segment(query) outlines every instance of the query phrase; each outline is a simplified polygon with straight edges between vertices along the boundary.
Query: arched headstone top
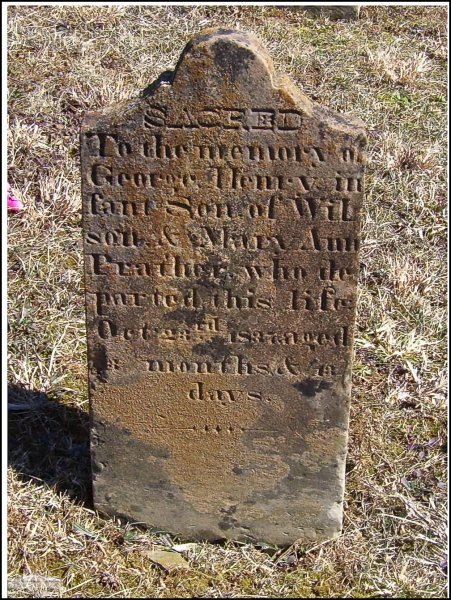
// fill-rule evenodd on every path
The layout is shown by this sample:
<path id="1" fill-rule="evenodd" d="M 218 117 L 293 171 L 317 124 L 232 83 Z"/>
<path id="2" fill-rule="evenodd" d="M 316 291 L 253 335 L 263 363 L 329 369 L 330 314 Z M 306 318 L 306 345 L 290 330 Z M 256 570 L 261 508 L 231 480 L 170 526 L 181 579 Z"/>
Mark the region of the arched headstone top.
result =
<path id="1" fill-rule="evenodd" d="M 241 31 L 217 28 L 206 30 L 195 36 L 186 46 L 176 67 L 173 84 L 174 88 L 190 86 L 196 87 L 200 81 L 215 88 L 219 87 L 224 91 L 228 90 L 232 92 L 245 87 L 246 92 L 251 94 L 257 89 L 264 86 L 271 87 L 276 76 L 271 58 L 263 48 L 255 36 Z M 204 88 L 203 93 L 208 95 L 209 90 Z"/>
<path id="2" fill-rule="evenodd" d="M 335 131 L 360 137 L 360 143 L 366 145 L 364 125 L 359 119 L 349 115 L 340 114 L 310 100 L 291 80 L 287 75 L 277 73 L 270 56 L 255 35 L 243 31 L 223 28 L 210 28 L 200 32 L 186 45 L 174 70 L 164 72 L 160 77 L 145 88 L 139 97 L 86 115 L 84 124 L 88 129 L 91 119 L 104 122 L 106 128 L 129 122 L 129 126 L 133 128 L 134 117 L 142 113 L 147 106 L 155 107 L 170 105 L 168 110 L 174 114 L 190 105 L 191 110 L 211 111 L 224 109 L 228 110 L 257 109 L 267 107 L 285 110 L 292 108 L 302 115 L 304 124 L 317 129 Z M 137 125 L 141 126 L 138 118 Z"/>

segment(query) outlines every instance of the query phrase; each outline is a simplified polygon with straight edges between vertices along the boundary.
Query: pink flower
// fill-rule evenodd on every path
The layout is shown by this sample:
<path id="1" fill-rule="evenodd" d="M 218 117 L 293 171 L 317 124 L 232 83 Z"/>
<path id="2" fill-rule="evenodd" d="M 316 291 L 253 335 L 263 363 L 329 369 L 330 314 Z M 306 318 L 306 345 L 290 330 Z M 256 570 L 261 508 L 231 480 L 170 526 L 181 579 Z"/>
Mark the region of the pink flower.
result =
<path id="1" fill-rule="evenodd" d="M 23 207 L 22 203 L 19 199 L 15 197 L 9 184 L 7 184 L 7 204 L 8 212 L 14 212 L 16 213 L 21 211 Z"/>

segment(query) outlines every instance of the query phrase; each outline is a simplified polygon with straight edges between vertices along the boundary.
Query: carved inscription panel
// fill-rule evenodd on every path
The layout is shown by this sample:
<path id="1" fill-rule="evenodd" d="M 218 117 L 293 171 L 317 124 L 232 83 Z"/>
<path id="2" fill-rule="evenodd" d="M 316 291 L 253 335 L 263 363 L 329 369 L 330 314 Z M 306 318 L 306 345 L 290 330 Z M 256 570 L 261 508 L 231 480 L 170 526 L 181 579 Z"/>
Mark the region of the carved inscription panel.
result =
<path id="1" fill-rule="evenodd" d="M 83 210 L 88 349 L 95 504 L 99 509 L 193 538 L 214 539 L 225 537 L 281 543 L 334 536 L 340 531 L 349 408 L 351 360 L 356 303 L 360 221 L 363 192 L 365 136 L 362 126 L 311 102 L 288 82 L 277 79 L 268 56 L 251 36 L 223 29 L 201 33 L 187 46 L 174 73 L 156 82 L 139 99 L 85 117 L 81 134 Z"/>

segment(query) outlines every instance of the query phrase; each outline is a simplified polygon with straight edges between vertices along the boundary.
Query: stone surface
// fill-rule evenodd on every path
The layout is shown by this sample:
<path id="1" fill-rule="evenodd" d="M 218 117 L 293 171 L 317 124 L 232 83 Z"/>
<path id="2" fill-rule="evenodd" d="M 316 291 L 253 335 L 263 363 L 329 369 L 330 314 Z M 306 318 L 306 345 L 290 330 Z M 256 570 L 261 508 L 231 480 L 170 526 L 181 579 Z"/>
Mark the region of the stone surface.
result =
<path id="1" fill-rule="evenodd" d="M 358 19 L 360 14 L 361 5 L 336 5 L 330 6 L 313 5 L 311 6 L 296 7 L 296 8 L 324 16 L 334 20 L 351 20 Z"/>
<path id="2" fill-rule="evenodd" d="M 285 78 L 276 75 L 269 57 L 252 35 L 221 29 L 202 32 L 187 45 L 174 72 L 164 74 L 137 99 L 85 116 L 81 134 L 83 213 L 94 495 L 96 507 L 104 513 L 120 515 L 194 540 L 227 538 L 285 544 L 297 539 L 323 539 L 338 535 L 341 527 L 358 267 L 359 233 L 363 185 L 365 134 L 362 124 L 311 102 Z"/>
<path id="3" fill-rule="evenodd" d="M 177 552 L 162 548 L 157 548 L 145 552 L 145 557 L 152 562 L 168 572 L 179 569 L 189 569 L 189 563 Z"/>
<path id="4" fill-rule="evenodd" d="M 32 574 L 31 575 L 27 575 L 15 577 L 8 579 L 7 586 L 8 597 L 27 598 L 25 597 L 36 598 L 44 598 L 61 597 L 63 590 L 62 582 L 61 579 L 55 577 Z"/>

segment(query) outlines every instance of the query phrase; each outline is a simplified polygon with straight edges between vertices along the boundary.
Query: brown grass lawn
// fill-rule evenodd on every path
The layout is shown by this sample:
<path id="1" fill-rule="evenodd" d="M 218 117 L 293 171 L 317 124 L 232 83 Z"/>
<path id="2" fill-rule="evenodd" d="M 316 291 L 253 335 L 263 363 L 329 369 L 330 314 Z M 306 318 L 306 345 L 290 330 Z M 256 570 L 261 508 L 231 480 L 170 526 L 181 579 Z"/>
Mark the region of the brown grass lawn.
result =
<path id="1" fill-rule="evenodd" d="M 365 7 L 358 22 L 334 22 L 277 7 L 12 6 L 8 8 L 9 80 L 8 179 L 25 203 L 25 211 L 8 217 L 9 341 L 9 579 L 30 573 L 63 578 L 63 597 L 446 597 L 446 588 L 446 308 L 446 122 L 447 10 L 443 7 Z M 238 544 L 197 544 L 184 552 L 189 568 L 168 573 L 151 564 L 146 553 L 155 546 L 171 547 L 175 542 L 169 535 L 144 531 L 133 525 L 100 518 L 91 507 L 88 443 L 86 365 L 82 273 L 78 131 L 83 112 L 135 96 L 164 70 L 174 67 L 183 46 L 196 31 L 219 24 L 254 32 L 268 48 L 278 69 L 286 72 L 310 97 L 334 109 L 361 117 L 369 129 L 369 160 L 364 225 L 344 531 L 339 539 L 316 545 L 296 544 L 284 550 Z"/>

